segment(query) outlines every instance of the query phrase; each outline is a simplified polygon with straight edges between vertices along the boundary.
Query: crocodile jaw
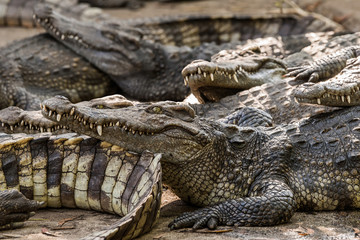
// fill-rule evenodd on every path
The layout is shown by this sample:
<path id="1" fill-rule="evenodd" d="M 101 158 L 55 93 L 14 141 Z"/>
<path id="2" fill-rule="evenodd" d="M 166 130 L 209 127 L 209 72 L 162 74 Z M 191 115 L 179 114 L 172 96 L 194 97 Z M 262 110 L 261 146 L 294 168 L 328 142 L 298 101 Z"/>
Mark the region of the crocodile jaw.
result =
<path id="1" fill-rule="evenodd" d="M 283 76 L 286 72 L 285 64 L 280 60 L 273 58 L 255 55 L 257 56 L 238 57 L 234 60 L 230 60 L 217 62 L 210 62 L 202 60 L 197 60 L 186 66 L 182 72 L 185 84 L 190 86 L 192 92 L 202 104 L 205 100 L 216 101 L 220 100 L 221 98 L 235 93 L 240 90 L 243 90 L 266 83 L 281 81 Z"/>
<path id="2" fill-rule="evenodd" d="M 334 78 L 325 82 L 313 83 L 308 82 L 301 85 L 294 89 L 292 94 L 297 102 L 302 103 L 316 104 L 321 105 L 337 107 L 351 106 L 355 106 L 360 104 L 360 85 L 357 81 L 355 82 L 348 82 L 344 85 L 339 81 L 338 81 L 338 76 Z M 350 76 L 346 79 L 350 80 L 354 76 Z"/>
<path id="3" fill-rule="evenodd" d="M 131 151 L 140 152 L 147 150 L 163 154 L 164 161 L 173 162 L 181 162 L 189 159 L 206 146 L 210 142 L 210 138 L 207 132 L 202 130 L 196 119 L 194 119 L 194 112 L 188 105 L 171 102 L 164 102 L 160 110 L 161 104 L 150 104 L 144 103 L 132 104 L 132 102 L 120 100 L 123 105 L 119 103 L 115 109 L 105 109 L 109 106 L 101 105 L 93 101 L 86 102 L 78 104 L 73 104 L 64 97 L 56 97 L 46 100 L 42 105 L 42 112 L 44 116 L 79 133 L 85 134 L 111 143 L 125 148 Z M 179 117 L 174 117 L 177 113 Z"/>

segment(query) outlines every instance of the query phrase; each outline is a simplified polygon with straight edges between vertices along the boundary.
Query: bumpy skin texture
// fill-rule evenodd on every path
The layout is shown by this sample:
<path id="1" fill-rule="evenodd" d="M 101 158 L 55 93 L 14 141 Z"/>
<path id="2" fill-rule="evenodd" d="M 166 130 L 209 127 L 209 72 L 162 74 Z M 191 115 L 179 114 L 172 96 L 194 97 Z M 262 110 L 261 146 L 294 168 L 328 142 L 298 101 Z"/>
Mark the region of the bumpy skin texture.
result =
<path id="1" fill-rule="evenodd" d="M 57 42 L 47 34 L 41 34 L 18 41 L 0 49 L 1 54 L 0 59 L 0 81 L 2 85 L 0 92 L 1 101 L 0 104 L 0 109 L 9 106 L 17 106 L 24 109 L 32 110 L 39 109 L 40 102 L 45 99 L 55 95 L 64 95 L 76 102 L 87 100 L 98 97 L 119 92 L 117 86 L 103 73 L 83 58 L 61 44 Z"/>
<path id="2" fill-rule="evenodd" d="M 161 174 L 160 161 L 161 155 L 144 151 L 140 154 L 131 153 L 120 147 L 85 136 L 73 133 L 62 134 L 58 135 L 54 134 L 8 134 L 0 133 L 0 229 L 18 227 L 40 207 L 58 207 L 79 208 L 116 214 L 122 217 L 118 222 L 104 230 L 84 237 L 83 239 L 131 239 L 150 230 L 158 218 L 161 200 Z"/>
<path id="3" fill-rule="evenodd" d="M 59 97 L 45 101 L 42 107 L 44 116 L 55 121 L 61 115 L 59 123 L 68 125 L 73 130 L 137 151 L 144 149 L 162 153 L 163 180 L 184 200 L 199 206 L 209 206 L 191 213 L 187 213 L 170 223 L 171 229 L 193 226 L 193 228 L 207 227 L 214 228 L 218 225 L 242 225 L 261 226 L 278 224 L 288 221 L 295 210 L 330 210 L 360 207 L 359 173 L 360 169 L 359 152 L 356 146 L 360 137 L 360 107 L 354 107 L 312 117 L 298 123 L 274 127 L 240 127 L 198 118 L 189 105 L 171 102 L 147 103 L 138 103 L 117 109 L 108 109 L 94 108 L 90 103 L 72 104 L 65 98 Z M 48 116 L 51 109 L 52 115 Z"/>

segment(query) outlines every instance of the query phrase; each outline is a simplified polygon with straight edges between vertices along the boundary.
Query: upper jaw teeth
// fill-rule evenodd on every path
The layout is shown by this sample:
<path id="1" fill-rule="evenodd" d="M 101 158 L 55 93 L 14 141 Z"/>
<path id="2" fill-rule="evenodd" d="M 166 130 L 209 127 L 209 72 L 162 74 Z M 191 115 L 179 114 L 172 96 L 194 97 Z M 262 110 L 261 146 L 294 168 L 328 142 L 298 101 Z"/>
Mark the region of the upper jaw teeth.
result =
<path id="1" fill-rule="evenodd" d="M 44 105 L 40 105 L 41 109 L 50 117 L 55 118 L 57 122 L 61 121 L 63 117 L 68 117 L 72 116 L 73 120 L 79 120 L 73 122 L 78 122 L 83 124 L 84 126 L 88 126 L 90 130 L 95 128 L 94 127 L 96 128 L 96 133 L 100 136 L 104 135 L 103 134 L 104 127 L 116 127 L 134 135 L 139 134 L 140 136 L 145 135 L 153 135 L 156 133 L 146 131 L 136 130 L 121 124 L 119 121 L 112 122 L 104 124 L 96 124 L 90 121 L 85 119 L 84 117 L 77 114 L 76 113 L 75 107 L 72 107 L 68 114 L 66 113 L 61 114 L 56 111 L 57 110 L 52 110 L 48 107 Z"/>

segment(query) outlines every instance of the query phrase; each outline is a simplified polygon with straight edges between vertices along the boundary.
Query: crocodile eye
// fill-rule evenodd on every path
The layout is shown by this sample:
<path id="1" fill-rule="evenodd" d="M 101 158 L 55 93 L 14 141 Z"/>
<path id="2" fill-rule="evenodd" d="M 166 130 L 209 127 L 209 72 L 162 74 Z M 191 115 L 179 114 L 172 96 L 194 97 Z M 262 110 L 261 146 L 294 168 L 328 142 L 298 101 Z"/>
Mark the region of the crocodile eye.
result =
<path id="1" fill-rule="evenodd" d="M 247 144 L 247 142 L 239 137 L 240 136 L 235 136 L 233 137 L 228 141 L 232 144 L 232 145 L 234 148 L 239 149 L 243 149 Z"/>
<path id="2" fill-rule="evenodd" d="M 104 105 L 99 105 L 101 104 L 97 105 L 94 107 L 97 109 L 104 109 Z"/>
<path id="3" fill-rule="evenodd" d="M 152 112 L 157 114 L 161 114 L 163 112 L 161 107 L 156 106 L 152 108 Z"/>

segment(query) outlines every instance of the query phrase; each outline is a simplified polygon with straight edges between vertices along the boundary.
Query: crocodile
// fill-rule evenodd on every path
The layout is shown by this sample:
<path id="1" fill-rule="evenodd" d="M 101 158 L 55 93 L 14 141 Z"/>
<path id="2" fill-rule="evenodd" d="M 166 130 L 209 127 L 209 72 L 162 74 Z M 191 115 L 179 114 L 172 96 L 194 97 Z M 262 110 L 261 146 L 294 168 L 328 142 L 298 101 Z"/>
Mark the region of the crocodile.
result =
<path id="1" fill-rule="evenodd" d="M 321 152 L 323 145 L 332 143 L 331 148 L 339 150 L 341 140 L 332 137 L 342 132 L 346 124 L 359 123 L 352 109 L 336 111 L 328 112 L 298 123 L 271 127 L 273 124 L 271 116 L 267 113 L 249 108 L 244 108 L 222 121 L 215 121 L 202 119 L 196 116 L 197 107 L 202 105 L 189 105 L 181 103 L 163 102 L 151 104 L 147 103 L 131 102 L 122 97 L 112 96 L 101 99 L 95 99 L 85 103 L 71 104 L 65 97 L 59 97 L 45 101 L 42 108 L 44 115 L 54 121 L 49 121 L 38 117 L 34 118 L 35 113 L 29 113 L 19 109 L 7 109 L 0 112 L 0 116 L 9 116 L 6 124 L 3 118 L 1 126 L 6 130 L 29 132 L 46 128 L 52 132 L 57 129 L 56 124 L 70 127 L 72 130 L 122 146 L 136 152 L 146 149 L 156 152 L 161 152 L 163 156 L 162 161 L 162 167 L 164 171 L 164 182 L 171 186 L 177 194 L 185 200 L 200 206 L 206 206 L 225 201 L 225 203 L 219 203 L 219 208 L 199 210 L 193 214 L 187 214 L 177 219 L 170 225 L 172 229 L 188 226 L 196 228 L 206 226 L 213 228 L 218 224 L 230 224 L 229 221 L 238 225 L 270 225 L 280 223 L 289 220 L 295 209 L 306 210 L 312 209 L 319 210 L 330 210 L 345 207 L 337 203 L 345 201 L 328 195 L 323 196 L 321 191 L 316 195 L 330 200 L 325 203 L 321 203 L 316 199 L 307 200 L 312 197 L 307 193 L 305 188 L 300 187 L 303 179 L 296 179 L 297 173 L 293 172 L 289 181 L 294 182 L 294 186 L 287 186 L 282 182 L 275 181 L 275 190 L 270 192 L 268 197 L 274 197 L 273 194 L 281 194 L 285 191 L 282 187 L 290 188 L 291 195 L 287 201 L 292 201 L 287 212 L 276 220 L 269 216 L 270 222 L 260 223 L 256 220 L 254 224 L 251 218 L 245 220 L 241 219 L 237 222 L 233 219 L 223 220 L 223 213 L 220 219 L 214 219 L 213 213 L 219 213 L 219 211 L 238 204 L 234 199 L 252 195 L 246 192 L 238 193 L 239 186 L 244 187 L 244 182 L 249 181 L 253 184 L 254 179 L 240 181 L 240 177 L 234 177 L 238 172 L 227 172 L 221 173 L 205 168 L 204 179 L 200 176 L 191 176 L 190 169 L 197 169 L 200 161 L 201 166 L 217 166 L 216 164 L 208 163 L 209 159 L 204 159 L 203 147 L 207 153 L 209 148 L 220 145 L 225 140 L 209 140 L 209 135 L 216 138 L 222 131 L 227 137 L 230 145 L 235 144 L 237 150 L 245 150 L 242 146 L 245 142 L 241 137 L 243 132 L 232 124 L 239 125 L 247 134 L 249 130 L 252 136 L 260 131 L 266 135 L 268 140 L 274 138 L 276 142 L 271 141 L 267 144 L 260 141 L 257 145 L 278 153 L 283 156 L 281 151 L 282 147 L 279 143 L 279 136 L 286 137 L 286 142 L 290 145 L 289 149 L 295 148 L 294 153 L 290 152 L 284 155 L 293 157 L 296 161 L 294 169 L 298 169 L 301 158 L 297 160 L 297 156 L 306 157 L 306 154 L 299 151 L 310 148 L 318 151 L 318 155 L 325 154 Z M 223 196 L 218 194 L 224 181 L 234 184 L 234 188 L 230 188 Z M 333 160 L 324 163 L 320 160 L 319 166 L 326 166 L 334 167 L 333 165 L 345 160 Z M 359 193 L 356 189 L 352 200 L 344 199 L 347 201 L 354 201 L 352 207 L 359 207 L 358 198 Z M 284 98 L 280 98 L 277 104 L 285 109 L 290 106 Z M 154 138 L 150 141 L 146 140 L 145 146 L 134 143 L 146 137 Z M 354 178 L 346 178 L 347 182 L 358 179 L 356 169 L 352 173 Z M 215 183 L 204 190 L 203 184 L 208 182 L 209 178 Z M 316 160 L 309 159 L 305 161 L 310 167 L 316 165 Z M 241 165 L 243 161 L 230 160 L 233 165 L 231 169 L 235 168 L 237 163 Z M 223 151 L 212 154 L 221 158 Z M 335 126 L 326 119 L 336 119 Z M 115 143 L 109 140 L 120 134 Z M 226 159 L 224 164 L 222 160 L 220 166 L 229 166 Z M 343 114 L 349 118 L 344 125 Z M 270 154 L 269 159 L 276 159 L 280 156 L 274 156 Z M 302 117 L 306 116 L 296 109 L 297 114 Z M 271 89 L 282 89 L 279 84 Z M 209 177 L 209 172 L 216 173 L 214 177 Z M 248 176 L 249 172 L 245 171 L 241 176 Z M 274 149 L 270 146 L 281 146 L 280 149 Z M 246 204 L 253 200 L 244 198 Z M 264 106 L 268 106 L 269 99 L 266 99 Z M 243 191 L 250 191 L 250 184 Z M 164 136 L 170 140 L 165 140 L 157 136 Z M 303 191 L 296 194 L 294 188 Z M 324 121 L 329 125 L 329 129 L 324 126 Z M 281 119 L 275 119 L 280 115 L 276 115 L 274 120 L 281 121 Z M 351 151 L 351 144 L 347 144 L 350 149 L 345 151 Z M 237 159 L 238 155 L 233 153 L 233 157 Z M 349 169 L 343 169 L 348 175 Z M 198 144 L 192 143 L 197 138 Z M 49 122 L 56 125 L 47 126 Z M 325 135 L 330 139 L 324 141 Z M 180 173 L 174 170 L 183 169 Z M 360 110 L 356 106 L 355 113 Z M 257 150 L 258 154 L 265 150 Z M 182 177 L 174 179 L 174 175 Z M 357 124 L 353 129 L 356 133 Z M 233 148 L 226 145 L 225 149 Z M 249 159 L 254 156 L 251 152 Z M 290 85 L 286 81 L 281 83 Z M 313 141 L 308 144 L 309 138 Z M 316 130 L 314 134 L 313 123 Z M 206 215 L 211 211 L 210 217 Z M 299 134 L 302 130 L 306 133 Z M 320 130 L 315 126 L 321 126 Z M 216 134 L 210 134 L 215 130 Z M 337 157 L 344 159 L 342 155 Z M 354 167 L 350 163 L 348 167 Z M 212 149 L 209 154 L 216 150 Z M 34 128 L 29 128 L 32 124 Z M 165 149 L 170 149 L 168 153 Z M 336 168 L 332 170 L 336 173 Z M 281 168 L 281 172 L 286 171 Z M 235 185 L 240 182 L 240 186 Z M 264 193 L 254 193 L 253 195 Z M 223 123 L 232 123 L 228 125 Z M 357 154 L 355 150 L 355 159 Z M 186 185 L 187 181 L 191 182 Z M 316 108 L 318 112 L 322 112 Z"/>
<path id="2" fill-rule="evenodd" d="M 275 225 L 289 221 L 295 211 L 330 210 L 360 207 L 359 173 L 360 169 L 359 152 L 356 146 L 359 141 L 360 107 L 357 106 L 317 115 L 301 121 L 290 124 L 266 127 L 246 123 L 238 126 L 197 117 L 194 110 L 189 104 L 168 101 L 155 103 L 128 103 L 120 104 L 118 109 L 109 109 L 104 106 L 88 104 L 73 104 L 64 97 L 56 97 L 43 102 L 42 109 L 44 116 L 63 125 L 67 126 L 74 131 L 138 152 L 145 149 L 162 154 L 161 162 L 163 178 L 163 182 L 170 186 L 178 196 L 190 203 L 204 208 L 183 215 L 177 218 L 169 225 L 171 229 L 187 227 L 200 228 L 205 227 L 214 228 L 218 225 L 259 226 Z"/>
<path id="3" fill-rule="evenodd" d="M 161 154 L 154 154 L 145 150 L 140 154 L 127 151 L 120 147 L 87 136 L 71 133 L 57 135 L 49 134 L 10 134 L 0 133 L 0 140 L 0 225 L 0 229 L 5 229 L 23 226 L 23 221 L 32 216 L 32 212 L 41 207 L 60 207 L 88 209 L 116 214 L 122 217 L 119 221 L 103 230 L 83 237 L 83 239 L 102 239 L 111 237 L 115 239 L 131 239 L 147 232 L 153 227 L 159 215 L 161 194 L 161 171 L 160 164 Z"/>

